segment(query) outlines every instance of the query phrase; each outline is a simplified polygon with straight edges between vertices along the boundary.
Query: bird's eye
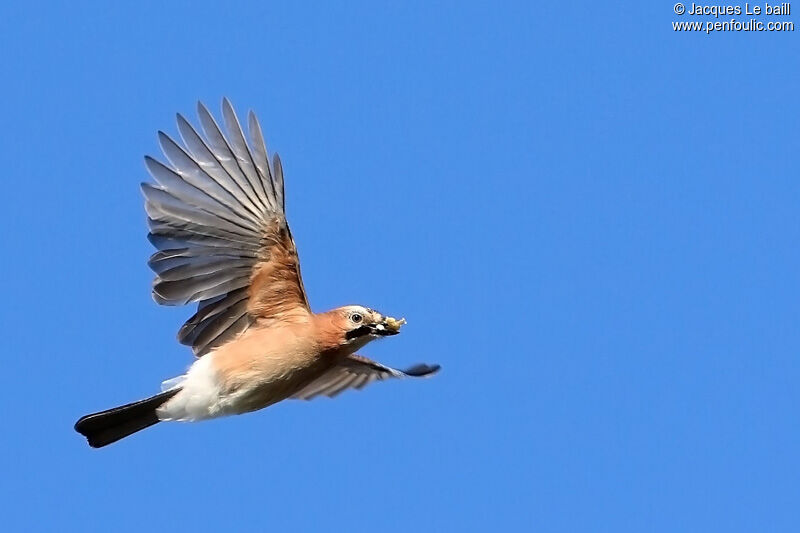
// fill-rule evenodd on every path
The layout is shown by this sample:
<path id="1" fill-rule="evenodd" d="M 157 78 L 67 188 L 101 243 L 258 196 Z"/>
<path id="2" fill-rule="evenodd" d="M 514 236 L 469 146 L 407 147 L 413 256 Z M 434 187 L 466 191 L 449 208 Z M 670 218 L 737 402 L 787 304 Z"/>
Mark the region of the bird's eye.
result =
<path id="1" fill-rule="evenodd" d="M 351 316 L 351 319 L 353 323 L 358 323 L 362 322 L 363 318 L 361 314 L 357 313 L 353 313 Z"/>

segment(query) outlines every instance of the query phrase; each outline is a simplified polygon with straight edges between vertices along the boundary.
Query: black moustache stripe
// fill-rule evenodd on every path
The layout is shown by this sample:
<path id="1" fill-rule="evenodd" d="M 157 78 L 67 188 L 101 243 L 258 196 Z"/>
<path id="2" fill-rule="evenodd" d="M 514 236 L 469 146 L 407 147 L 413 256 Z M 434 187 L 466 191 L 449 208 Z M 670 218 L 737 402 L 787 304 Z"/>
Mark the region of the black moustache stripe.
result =
<path id="1" fill-rule="evenodd" d="M 363 325 L 355 329 L 347 332 L 346 332 L 345 336 L 348 340 L 370 334 L 372 330 L 370 326 Z"/>

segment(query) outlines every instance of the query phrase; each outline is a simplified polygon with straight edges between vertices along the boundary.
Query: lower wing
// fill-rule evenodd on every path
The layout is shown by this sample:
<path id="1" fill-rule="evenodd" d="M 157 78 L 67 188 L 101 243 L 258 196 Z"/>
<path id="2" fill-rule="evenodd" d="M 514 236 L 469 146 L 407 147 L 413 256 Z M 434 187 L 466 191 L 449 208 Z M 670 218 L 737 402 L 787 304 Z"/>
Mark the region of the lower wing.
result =
<path id="1" fill-rule="evenodd" d="M 291 398 L 309 400 L 321 395 L 333 398 L 348 388 L 360 389 L 372 382 L 389 378 L 422 377 L 432 375 L 440 369 L 439 365 L 418 364 L 403 370 L 391 368 L 359 355 L 352 355 L 306 386 Z"/>

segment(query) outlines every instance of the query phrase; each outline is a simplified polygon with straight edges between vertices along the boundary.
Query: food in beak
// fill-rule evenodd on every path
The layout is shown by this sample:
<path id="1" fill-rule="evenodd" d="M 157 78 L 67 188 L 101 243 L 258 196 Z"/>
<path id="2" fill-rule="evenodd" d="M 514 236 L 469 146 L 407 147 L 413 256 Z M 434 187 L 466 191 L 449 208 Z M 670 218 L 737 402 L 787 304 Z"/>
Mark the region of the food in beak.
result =
<path id="1" fill-rule="evenodd" d="M 402 325 L 406 324 L 406 320 L 403 318 L 399 319 L 399 320 L 392 317 L 388 317 L 384 320 L 384 324 L 386 329 L 392 332 L 399 332 Z"/>
<path id="2" fill-rule="evenodd" d="M 402 325 L 406 323 L 405 319 L 396 319 L 392 317 L 384 317 L 381 322 L 370 326 L 363 326 L 356 331 L 364 330 L 368 331 L 374 335 L 386 336 L 398 334 Z"/>

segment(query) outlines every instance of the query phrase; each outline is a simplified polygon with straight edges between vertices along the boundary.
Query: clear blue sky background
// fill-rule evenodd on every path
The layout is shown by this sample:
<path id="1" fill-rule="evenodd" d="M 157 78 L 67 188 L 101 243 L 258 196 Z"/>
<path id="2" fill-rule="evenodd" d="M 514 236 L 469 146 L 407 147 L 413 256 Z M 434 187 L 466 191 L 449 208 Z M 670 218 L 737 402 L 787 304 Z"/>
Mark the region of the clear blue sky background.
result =
<path id="1" fill-rule="evenodd" d="M 798 159 L 798 32 L 683 34 L 672 32 L 672 1 L 619 3 L 407 3 L 403 6 L 353 2 L 338 8 L 261 2 L 225 7 L 204 2 L 141 2 L 136 9 L 84 3 L 0 7 L 3 206 L 3 425 L 0 446 L 1 530 L 34 531 L 799 531 L 799 452 L 800 166 Z M 286 168 L 289 217 L 299 246 L 307 288 L 315 310 L 356 302 L 409 318 L 402 336 L 371 345 L 363 352 L 387 363 L 440 362 L 444 370 L 432 380 L 381 384 L 331 400 L 287 402 L 251 415 L 191 425 L 164 424 L 103 450 L 91 450 L 71 426 L 80 415 L 148 395 L 191 363 L 191 354 L 173 338 L 192 310 L 161 308 L 150 299 L 149 246 L 139 182 L 147 178 L 141 156 L 157 153 L 156 129 L 175 133 L 174 112 L 193 113 L 198 98 L 217 111 L 223 95 L 260 113 L 270 147 L 280 152 Z"/>

